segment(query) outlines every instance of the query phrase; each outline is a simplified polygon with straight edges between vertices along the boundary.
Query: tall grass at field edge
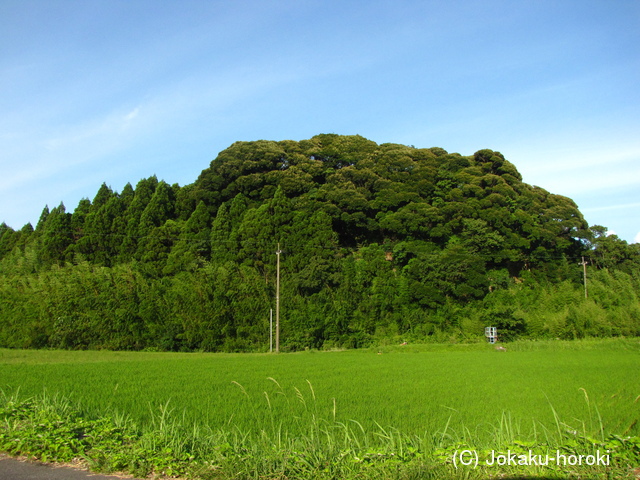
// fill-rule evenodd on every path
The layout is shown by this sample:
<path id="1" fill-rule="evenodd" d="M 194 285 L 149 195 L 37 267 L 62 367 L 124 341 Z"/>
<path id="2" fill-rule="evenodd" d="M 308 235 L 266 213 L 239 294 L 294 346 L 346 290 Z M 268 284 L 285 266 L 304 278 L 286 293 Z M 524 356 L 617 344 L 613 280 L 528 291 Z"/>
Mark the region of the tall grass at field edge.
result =
<path id="1" fill-rule="evenodd" d="M 259 432 L 250 432 L 233 425 L 225 431 L 189 426 L 168 404 L 158 408 L 150 425 L 141 428 L 125 417 L 87 418 L 65 398 L 43 394 L 34 398 L 22 398 L 17 394 L 0 394 L 0 450 L 48 461 L 68 462 L 81 459 L 94 470 L 106 472 L 123 471 L 139 476 L 233 479 L 266 478 L 334 479 L 341 478 L 483 478 L 470 471 L 456 471 L 451 465 L 451 457 L 461 449 L 477 451 L 486 456 L 490 451 L 524 453 L 533 450 L 538 453 L 555 450 L 567 453 L 591 454 L 597 449 L 614 450 L 620 457 L 614 466 L 620 475 L 628 473 L 630 465 L 640 460 L 640 437 L 605 436 L 603 425 L 597 422 L 597 409 L 579 432 L 560 419 L 555 410 L 556 430 L 541 427 L 535 438 L 521 438 L 518 424 L 505 412 L 498 424 L 493 426 L 493 443 L 479 444 L 470 427 L 462 425 L 458 430 L 448 422 L 438 431 L 421 435 L 406 435 L 396 429 L 378 425 L 377 431 L 367 432 L 356 419 L 346 423 L 331 421 L 318 415 L 312 385 L 309 384 L 311 395 L 301 392 L 289 401 L 305 405 L 306 417 L 295 416 L 304 433 L 292 435 L 276 421 Z M 611 469 L 592 468 L 584 473 L 590 476 L 577 478 L 610 478 Z M 542 475 L 547 478 L 558 473 L 544 468 L 527 468 L 527 475 Z M 523 469 L 508 466 L 499 470 L 501 474 L 522 473 Z M 486 468 L 477 474 L 487 474 Z M 587 392 L 584 399 L 589 403 Z"/>

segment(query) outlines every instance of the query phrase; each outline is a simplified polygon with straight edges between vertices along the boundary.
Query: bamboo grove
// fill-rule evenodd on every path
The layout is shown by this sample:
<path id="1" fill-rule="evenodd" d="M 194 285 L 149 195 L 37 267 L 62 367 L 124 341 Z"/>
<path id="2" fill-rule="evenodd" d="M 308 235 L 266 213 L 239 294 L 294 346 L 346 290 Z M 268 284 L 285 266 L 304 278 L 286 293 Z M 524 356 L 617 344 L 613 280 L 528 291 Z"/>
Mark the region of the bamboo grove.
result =
<path id="1" fill-rule="evenodd" d="M 308 140 L 237 142 L 219 154 L 190 186 L 171 185 L 153 176 L 115 192 L 104 183 L 92 200 L 85 198 L 69 213 L 63 204 L 51 209 L 45 207 L 35 228 L 29 223 L 19 230 L 0 225 L 0 347 L 193 351 L 265 351 L 269 344 L 269 310 L 274 306 L 276 249 L 282 248 L 282 349 L 292 351 L 308 348 L 361 347 L 376 343 L 403 341 L 458 341 L 481 337 L 487 324 L 499 327 L 505 341 L 516 337 L 555 338 L 640 335 L 640 247 L 606 234 L 606 227 L 588 226 L 573 200 L 524 183 L 517 169 L 498 152 L 483 149 L 468 157 L 436 148 L 422 149 L 396 144 L 377 144 L 359 136 L 320 135 Z"/>

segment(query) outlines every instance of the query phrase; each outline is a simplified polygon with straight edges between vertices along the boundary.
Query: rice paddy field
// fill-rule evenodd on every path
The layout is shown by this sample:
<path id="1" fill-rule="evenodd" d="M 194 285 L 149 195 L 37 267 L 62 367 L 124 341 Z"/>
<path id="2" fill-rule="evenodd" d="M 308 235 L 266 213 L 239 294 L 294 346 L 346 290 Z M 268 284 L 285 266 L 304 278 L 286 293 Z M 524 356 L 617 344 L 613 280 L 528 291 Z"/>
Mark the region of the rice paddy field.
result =
<path id="1" fill-rule="evenodd" d="M 111 446 L 66 444 L 64 439 L 51 440 L 53 448 L 86 462 L 97 470 L 128 470 L 138 475 L 179 476 L 198 478 L 483 478 L 522 478 L 635 478 L 640 456 L 640 339 L 612 339 L 606 340 L 518 342 L 507 345 L 506 353 L 484 344 L 392 346 L 363 350 L 277 354 L 230 354 L 20 350 L 0 350 L 0 419 L 0 450 L 40 457 L 44 447 L 19 439 L 21 429 L 37 436 L 37 415 L 54 416 L 61 429 L 64 423 L 88 422 L 102 434 L 80 434 L 81 439 L 101 437 Z M 575 455 L 576 464 L 530 465 L 536 454 Z M 459 451 L 477 459 L 474 465 L 458 465 Z M 122 447 L 142 458 L 112 458 Z M 596 452 L 608 452 L 609 461 L 595 464 Z M 509 461 L 508 452 L 519 453 L 520 465 Z M 502 453 L 505 465 L 488 462 Z M 116 439 L 108 440 L 107 428 L 117 431 Z M 56 460 L 56 452 L 43 454 Z"/>

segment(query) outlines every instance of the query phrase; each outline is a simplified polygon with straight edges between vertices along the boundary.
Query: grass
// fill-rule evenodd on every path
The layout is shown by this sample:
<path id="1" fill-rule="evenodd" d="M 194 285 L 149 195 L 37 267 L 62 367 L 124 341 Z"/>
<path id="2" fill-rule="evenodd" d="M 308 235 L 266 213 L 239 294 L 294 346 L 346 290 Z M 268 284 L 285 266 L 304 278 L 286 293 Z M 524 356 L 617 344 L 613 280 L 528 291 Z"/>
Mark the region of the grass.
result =
<path id="1" fill-rule="evenodd" d="M 443 470 L 453 478 L 475 478 L 473 470 L 453 471 L 450 460 L 456 449 L 473 448 L 487 455 L 490 449 L 561 448 L 588 451 L 608 445 L 619 455 L 621 472 L 626 472 L 625 455 L 637 462 L 635 440 L 638 436 L 640 342 L 636 338 L 601 341 L 555 342 L 519 342 L 508 345 L 508 352 L 497 352 L 486 344 L 387 346 L 368 350 L 277 355 L 259 354 L 190 354 L 0 350 L 0 388 L 6 393 L 4 404 L 23 405 L 28 398 L 35 412 L 54 399 L 65 400 L 76 419 L 109 419 L 109 427 L 128 431 L 128 451 L 152 460 L 137 466 L 135 458 L 111 465 L 103 451 L 98 467 L 109 470 L 119 466 L 142 473 L 171 471 L 184 475 L 217 478 L 297 478 L 426 478 L 443 478 Z M 500 470 L 512 474 L 553 474 L 521 467 Z M 583 475 L 607 475 L 611 473 L 586 468 Z M 195 470 L 176 467 L 182 463 L 199 467 Z"/>

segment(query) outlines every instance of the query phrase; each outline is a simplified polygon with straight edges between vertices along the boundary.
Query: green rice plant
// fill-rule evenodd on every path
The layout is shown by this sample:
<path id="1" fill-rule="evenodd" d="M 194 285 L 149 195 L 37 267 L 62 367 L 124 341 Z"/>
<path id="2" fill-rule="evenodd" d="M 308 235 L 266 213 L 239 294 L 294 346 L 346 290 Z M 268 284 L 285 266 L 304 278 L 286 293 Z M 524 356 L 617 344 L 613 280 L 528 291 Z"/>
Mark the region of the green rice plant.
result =
<path id="1" fill-rule="evenodd" d="M 408 346 L 385 347 L 380 356 L 376 350 L 303 353 L 286 355 L 176 354 L 108 352 L 0 351 L 0 388 L 31 402 L 45 394 L 46 402 L 37 401 L 39 411 L 61 414 L 72 405 L 77 419 L 109 419 L 92 438 L 110 446 L 93 448 L 86 461 L 100 469 L 122 468 L 131 471 L 196 475 L 183 465 L 196 465 L 203 476 L 227 475 L 231 478 L 281 477 L 338 478 L 384 472 L 396 479 L 390 471 L 419 472 L 427 476 L 451 466 L 437 458 L 462 445 L 485 451 L 503 448 L 579 448 L 585 451 L 606 445 L 633 458 L 632 439 L 638 436 L 637 356 L 640 349 L 638 339 L 592 340 L 512 342 L 502 354 L 485 344 Z M 117 454 L 117 442 L 136 443 L 126 451 Z M 61 399 L 52 411 L 43 407 L 55 398 Z M 62 448 L 75 448 L 71 438 Z"/>

